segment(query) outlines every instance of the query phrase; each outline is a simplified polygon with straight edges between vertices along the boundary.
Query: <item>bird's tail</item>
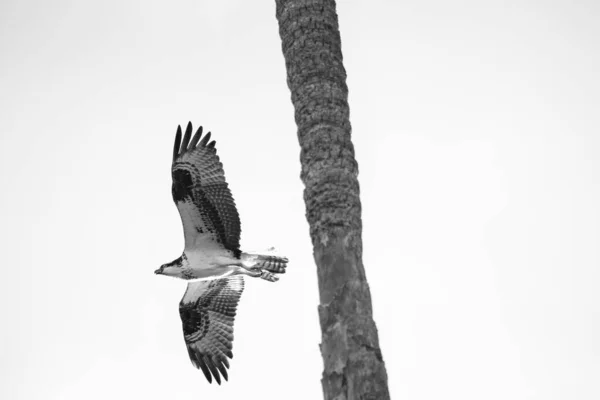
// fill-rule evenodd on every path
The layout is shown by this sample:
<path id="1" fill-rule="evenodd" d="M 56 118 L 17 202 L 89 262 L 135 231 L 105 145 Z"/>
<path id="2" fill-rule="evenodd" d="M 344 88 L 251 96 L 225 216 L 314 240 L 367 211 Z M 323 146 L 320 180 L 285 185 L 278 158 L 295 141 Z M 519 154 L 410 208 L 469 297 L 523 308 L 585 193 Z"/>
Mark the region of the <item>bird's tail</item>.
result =
<path id="1" fill-rule="evenodd" d="M 242 261 L 245 266 L 254 269 L 259 269 L 268 271 L 274 273 L 281 274 L 286 272 L 288 260 L 286 257 L 284 257 L 273 255 L 242 253 Z"/>
<path id="2" fill-rule="evenodd" d="M 288 259 L 284 257 L 273 256 L 263 255 L 257 255 L 257 265 L 262 269 L 266 270 L 270 272 L 281 274 L 286 272 L 287 265 Z"/>

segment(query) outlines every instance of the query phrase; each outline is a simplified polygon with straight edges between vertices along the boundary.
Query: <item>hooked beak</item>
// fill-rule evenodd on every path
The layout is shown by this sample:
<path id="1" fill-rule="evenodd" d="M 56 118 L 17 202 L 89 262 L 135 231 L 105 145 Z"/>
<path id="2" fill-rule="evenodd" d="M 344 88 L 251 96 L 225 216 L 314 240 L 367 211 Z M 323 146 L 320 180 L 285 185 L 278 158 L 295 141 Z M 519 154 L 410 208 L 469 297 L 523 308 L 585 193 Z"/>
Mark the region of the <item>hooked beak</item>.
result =
<path id="1" fill-rule="evenodd" d="M 153 272 L 156 274 L 162 274 L 163 270 L 163 267 L 161 267 Z"/>

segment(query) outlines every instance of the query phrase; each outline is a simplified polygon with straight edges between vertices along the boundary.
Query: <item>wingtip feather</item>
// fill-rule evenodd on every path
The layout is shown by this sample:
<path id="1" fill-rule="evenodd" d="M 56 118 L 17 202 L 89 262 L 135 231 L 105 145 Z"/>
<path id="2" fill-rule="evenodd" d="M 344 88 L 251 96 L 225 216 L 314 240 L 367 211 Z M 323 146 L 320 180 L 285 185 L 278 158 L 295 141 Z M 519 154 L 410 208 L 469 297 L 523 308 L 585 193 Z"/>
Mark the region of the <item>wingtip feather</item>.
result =
<path id="1" fill-rule="evenodd" d="M 228 381 L 228 375 L 227 370 L 224 366 L 220 360 L 214 360 L 214 362 L 216 365 L 216 366 L 225 380 L 226 381 Z"/>
<path id="2" fill-rule="evenodd" d="M 185 132 L 182 143 L 181 144 L 181 150 L 184 152 L 188 149 L 188 145 L 191 139 L 192 127 L 191 121 L 189 121 L 187 126 Z"/>
<path id="3" fill-rule="evenodd" d="M 209 370 L 206 365 L 202 362 L 200 362 L 199 367 L 202 371 L 205 377 L 208 381 L 210 383 L 212 383 L 212 376 Z"/>
<path id="4" fill-rule="evenodd" d="M 194 149 L 198 143 L 202 135 L 203 128 L 201 125 L 196 132 L 190 143 L 189 147 L 190 149 Z"/>
<path id="5" fill-rule="evenodd" d="M 199 144 L 202 147 L 206 146 L 206 145 L 210 139 L 211 135 L 211 134 L 210 130 L 202 139 Z"/>
<path id="6" fill-rule="evenodd" d="M 176 132 L 176 136 L 174 144 L 173 155 L 173 160 L 174 162 L 179 153 L 181 139 L 182 133 L 181 127 L 179 124 Z"/>
<path id="7" fill-rule="evenodd" d="M 214 364 L 212 359 L 207 355 L 203 356 L 203 361 L 210 371 L 218 384 L 221 385 L 221 381 L 219 372 L 215 365 Z"/>
<path id="8" fill-rule="evenodd" d="M 188 353 L 193 365 L 198 369 L 200 369 L 209 383 L 212 383 L 212 376 L 208 368 L 205 364 L 202 355 L 197 352 L 194 348 L 188 346 Z"/>

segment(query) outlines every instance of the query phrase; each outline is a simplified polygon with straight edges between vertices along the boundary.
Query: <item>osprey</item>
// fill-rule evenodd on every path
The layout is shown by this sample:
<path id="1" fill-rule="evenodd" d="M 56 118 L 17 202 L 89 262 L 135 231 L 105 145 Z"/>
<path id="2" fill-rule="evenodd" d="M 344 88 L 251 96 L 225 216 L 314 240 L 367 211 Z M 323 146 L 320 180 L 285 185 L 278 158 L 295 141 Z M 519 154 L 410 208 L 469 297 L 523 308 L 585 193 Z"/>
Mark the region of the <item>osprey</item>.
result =
<path id="1" fill-rule="evenodd" d="M 257 277 L 273 282 L 278 280 L 277 274 L 285 273 L 288 260 L 283 257 L 247 253 L 240 251 L 240 219 L 233 199 L 224 176 L 223 168 L 215 149 L 215 141 L 210 141 L 210 131 L 203 138 L 201 126 L 192 138 L 192 125 L 190 121 L 182 138 L 181 125 L 177 129 L 173 151 L 172 174 L 172 195 L 181 217 L 185 239 L 185 247 L 182 255 L 174 261 L 163 265 L 154 273 L 180 278 L 188 281 L 187 289 L 179 305 L 185 341 L 190 359 L 196 368 L 201 369 L 209 382 L 214 378 L 220 385 L 222 376 L 227 380 L 228 357 L 232 359 L 233 324 L 237 306 L 244 287 L 243 276 Z"/>

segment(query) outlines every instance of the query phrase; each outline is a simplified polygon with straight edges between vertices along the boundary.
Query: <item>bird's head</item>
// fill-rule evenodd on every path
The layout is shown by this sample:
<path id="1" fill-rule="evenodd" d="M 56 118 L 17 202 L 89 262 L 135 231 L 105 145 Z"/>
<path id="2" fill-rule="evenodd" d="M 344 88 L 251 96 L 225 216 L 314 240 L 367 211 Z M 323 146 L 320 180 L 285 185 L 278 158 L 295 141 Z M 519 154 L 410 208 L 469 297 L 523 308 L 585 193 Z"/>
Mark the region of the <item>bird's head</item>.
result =
<path id="1" fill-rule="evenodd" d="M 182 261 L 181 257 L 172 262 L 165 264 L 161 265 L 160 268 L 154 271 L 155 274 L 176 277 L 182 277 L 183 268 Z"/>

